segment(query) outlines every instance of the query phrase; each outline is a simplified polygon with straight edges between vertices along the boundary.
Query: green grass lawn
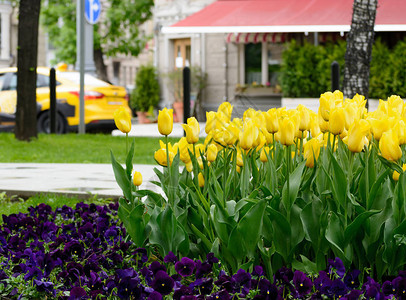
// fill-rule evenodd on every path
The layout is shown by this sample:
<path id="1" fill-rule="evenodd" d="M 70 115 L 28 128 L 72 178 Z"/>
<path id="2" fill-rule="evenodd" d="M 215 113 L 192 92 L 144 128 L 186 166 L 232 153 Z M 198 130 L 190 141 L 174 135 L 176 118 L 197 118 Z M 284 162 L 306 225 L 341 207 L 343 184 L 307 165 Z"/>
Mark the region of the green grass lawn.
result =
<path id="1" fill-rule="evenodd" d="M 111 163 L 110 150 L 112 151 L 118 161 L 124 163 L 126 154 L 126 142 L 125 137 L 119 137 L 103 134 L 87 134 L 81 135 L 73 133 L 61 135 L 47 134 L 39 134 L 38 139 L 28 142 L 18 141 L 15 137 L 13 133 L 0 133 L 0 163 L 82 163 Z M 156 164 L 153 157 L 154 153 L 159 147 L 159 138 L 138 138 L 129 137 L 129 144 L 135 139 L 135 147 L 134 164 Z M 173 143 L 179 139 L 168 139 Z"/>

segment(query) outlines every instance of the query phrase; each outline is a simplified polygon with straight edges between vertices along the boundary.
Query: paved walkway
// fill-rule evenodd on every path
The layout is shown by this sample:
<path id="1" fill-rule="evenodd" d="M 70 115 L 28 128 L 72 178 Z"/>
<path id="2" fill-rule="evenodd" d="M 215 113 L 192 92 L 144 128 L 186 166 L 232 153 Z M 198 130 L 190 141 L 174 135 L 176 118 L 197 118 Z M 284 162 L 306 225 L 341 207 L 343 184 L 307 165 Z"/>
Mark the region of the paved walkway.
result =
<path id="1" fill-rule="evenodd" d="M 75 195 L 81 198 L 87 198 L 95 195 L 106 198 L 118 198 L 123 194 L 116 182 L 111 164 L 63 164 L 41 163 L 0 163 L 0 193 L 5 191 L 8 196 L 17 195 L 23 197 L 28 197 L 35 194 L 45 193 Z M 160 190 L 149 181 L 158 179 L 152 169 L 160 166 L 149 165 L 134 165 L 134 170 L 141 171 L 143 178 L 143 183 L 140 189 L 148 189 L 158 191 Z"/>

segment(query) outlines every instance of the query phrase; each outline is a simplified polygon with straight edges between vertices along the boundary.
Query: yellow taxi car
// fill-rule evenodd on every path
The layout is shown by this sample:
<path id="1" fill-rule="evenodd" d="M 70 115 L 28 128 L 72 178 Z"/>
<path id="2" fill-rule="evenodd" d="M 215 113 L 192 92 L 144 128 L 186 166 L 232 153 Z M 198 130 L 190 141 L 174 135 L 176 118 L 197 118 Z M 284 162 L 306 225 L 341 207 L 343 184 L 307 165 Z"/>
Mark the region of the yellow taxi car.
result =
<path id="1" fill-rule="evenodd" d="M 85 119 L 86 129 L 115 129 L 113 113 L 119 106 L 124 106 L 131 113 L 128 103 L 128 98 L 127 93 L 124 87 L 115 86 L 100 80 L 93 76 L 85 74 L 85 89 L 84 93 L 85 111 Z M 57 133 L 64 133 L 68 131 L 77 129 L 79 122 L 79 103 L 80 73 L 75 71 L 70 71 L 61 69 L 56 70 L 57 125 Z M 17 86 L 17 68 L 0 69 L 0 125 L 13 125 L 17 98 L 16 90 Z M 42 67 L 37 67 L 37 88 L 36 92 L 37 96 L 37 122 L 38 132 L 49 132 L 49 110 L 50 106 L 49 93 L 49 80 L 50 68 Z"/>

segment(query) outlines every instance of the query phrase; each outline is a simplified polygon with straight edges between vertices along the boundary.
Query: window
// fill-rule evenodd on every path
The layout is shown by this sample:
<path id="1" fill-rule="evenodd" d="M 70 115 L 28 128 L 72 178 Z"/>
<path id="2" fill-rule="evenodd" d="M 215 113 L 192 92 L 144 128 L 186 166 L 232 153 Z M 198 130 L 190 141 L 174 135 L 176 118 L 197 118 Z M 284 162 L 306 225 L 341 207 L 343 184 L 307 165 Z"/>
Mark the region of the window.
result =
<path id="1" fill-rule="evenodd" d="M 268 67 L 268 81 L 271 87 L 275 87 L 279 85 L 280 67 L 281 62 L 282 58 L 282 49 L 281 45 L 277 44 L 269 43 L 267 47 Z"/>
<path id="2" fill-rule="evenodd" d="M 255 43 L 247 43 L 249 44 L 245 44 L 245 83 L 247 84 L 251 84 L 255 82 L 259 84 L 261 83 L 261 43 L 253 44 Z"/>

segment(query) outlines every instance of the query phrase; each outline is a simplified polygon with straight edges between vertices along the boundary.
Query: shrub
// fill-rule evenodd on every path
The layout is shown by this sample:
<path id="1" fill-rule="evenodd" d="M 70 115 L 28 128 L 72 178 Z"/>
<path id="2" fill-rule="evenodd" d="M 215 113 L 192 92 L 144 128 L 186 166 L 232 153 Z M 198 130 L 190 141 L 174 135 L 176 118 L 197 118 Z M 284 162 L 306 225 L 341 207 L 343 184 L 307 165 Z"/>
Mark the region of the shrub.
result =
<path id="1" fill-rule="evenodd" d="M 156 107 L 160 100 L 160 90 L 159 83 L 157 79 L 156 69 L 153 66 L 147 65 L 145 66 L 141 66 L 137 74 L 135 82 L 135 89 L 131 95 L 130 104 L 131 108 L 137 111 L 148 111 L 152 107 Z"/>

